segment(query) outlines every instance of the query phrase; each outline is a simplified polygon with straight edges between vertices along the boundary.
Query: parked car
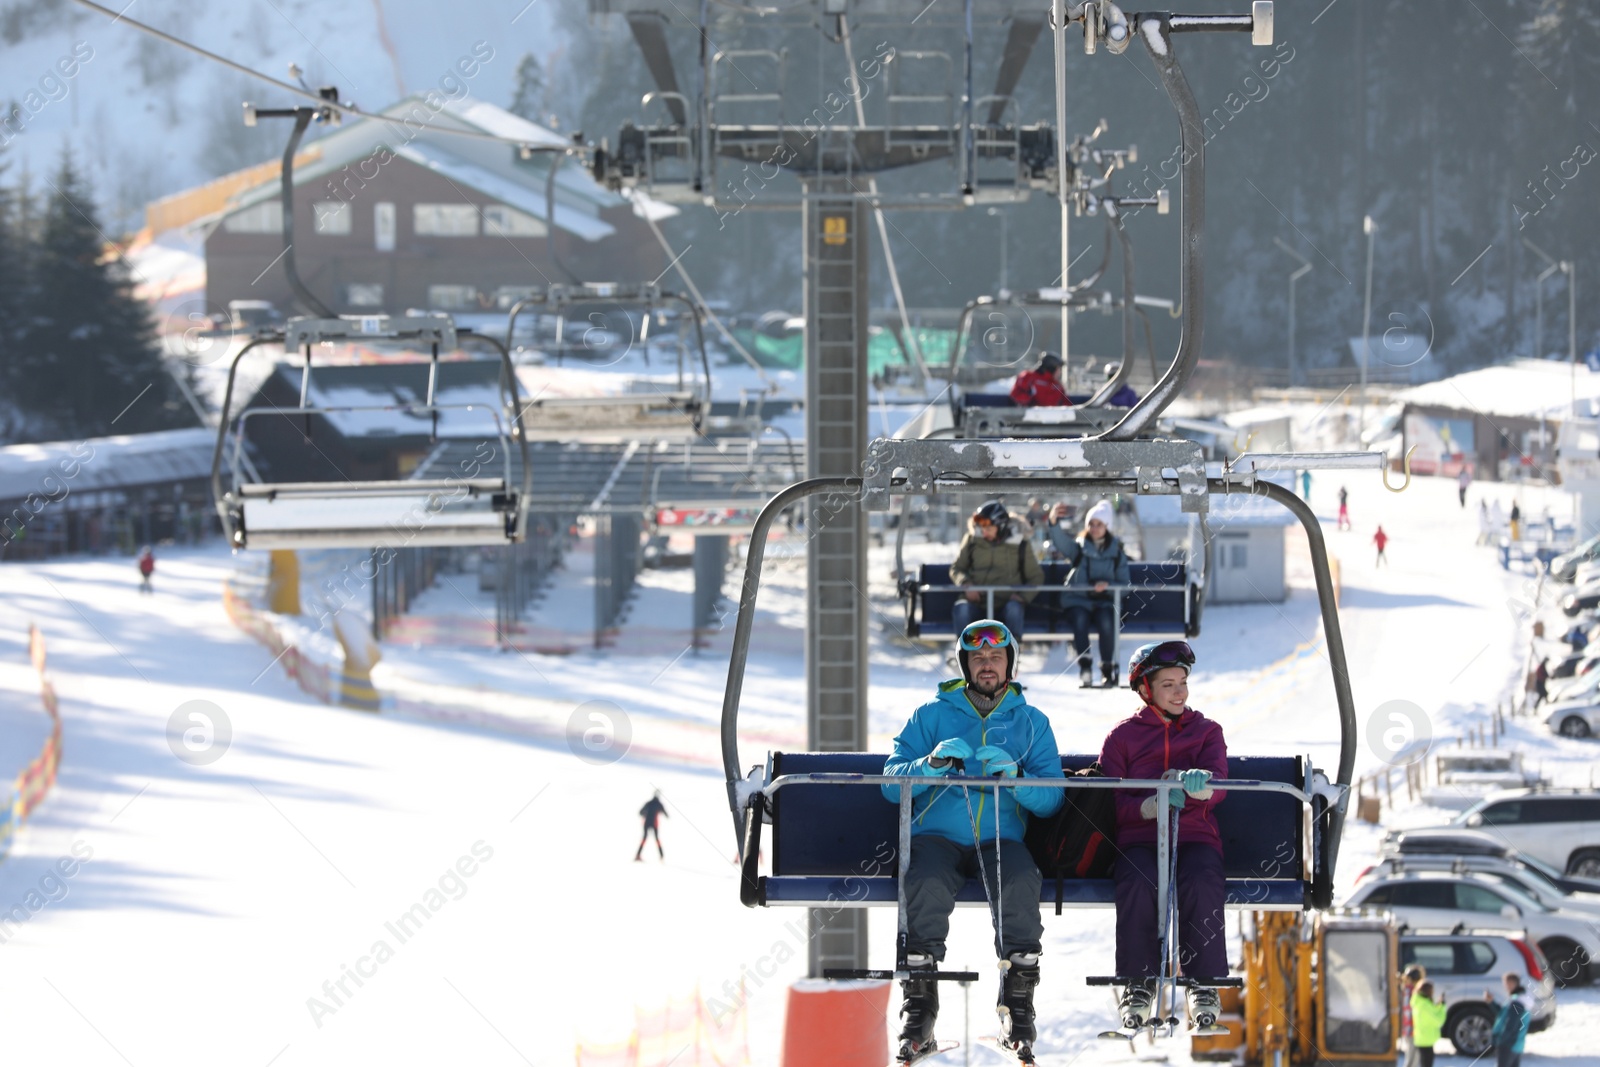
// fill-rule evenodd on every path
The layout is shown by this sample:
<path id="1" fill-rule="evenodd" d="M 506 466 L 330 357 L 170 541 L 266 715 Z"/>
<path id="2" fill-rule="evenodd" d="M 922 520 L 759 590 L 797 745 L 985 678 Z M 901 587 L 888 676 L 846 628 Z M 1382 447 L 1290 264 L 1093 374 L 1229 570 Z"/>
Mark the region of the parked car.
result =
<path id="1" fill-rule="evenodd" d="M 1600 791 L 1589 789 L 1559 789 L 1546 787 L 1537 789 L 1504 791 L 1492 794 L 1451 821 L 1450 825 L 1474 829 L 1485 829 L 1504 840 L 1506 844 L 1575 876 L 1600 879 Z"/>
<path id="2" fill-rule="evenodd" d="M 1600 534 L 1583 542 L 1569 551 L 1555 557 L 1550 563 L 1549 575 L 1559 581 L 1572 581 L 1580 565 L 1600 560 Z"/>
<path id="3" fill-rule="evenodd" d="M 1558 685 L 1549 686 L 1548 704 L 1556 704 L 1577 701 L 1589 701 L 1600 702 L 1600 671 L 1581 670 L 1571 678 Z"/>
<path id="4" fill-rule="evenodd" d="M 1472 806 L 1486 793 L 1492 790 L 1542 785 L 1547 783 L 1538 773 L 1524 768 L 1521 752 L 1510 750 L 1461 748 L 1435 756 L 1435 785 L 1423 790 L 1423 800 L 1436 807 L 1463 808 Z"/>
<path id="5" fill-rule="evenodd" d="M 1483 831 L 1452 827 L 1435 827 L 1390 831 L 1380 845 L 1380 857 L 1413 857 L 1480 858 L 1497 861 L 1536 872 L 1565 892 L 1600 895 L 1600 881 L 1571 876 L 1535 857 L 1520 852 L 1492 834 Z"/>
<path id="6" fill-rule="evenodd" d="M 1485 989 L 1499 993 L 1501 976 L 1512 971 L 1520 976 L 1530 1003 L 1530 1033 L 1548 1029 L 1556 1019 L 1556 1003 L 1550 967 L 1537 946 L 1503 931 L 1456 928 L 1445 930 L 1405 928 L 1399 937 L 1401 967 L 1421 964 L 1448 1009 L 1443 1034 L 1460 1055 L 1478 1057 L 1491 1050 L 1495 1011 L 1483 1000 Z"/>
<path id="7" fill-rule="evenodd" d="M 1516 889 L 1487 876 L 1468 872 L 1415 870 L 1409 868 L 1402 873 L 1375 874 L 1358 884 L 1344 903 L 1348 907 L 1387 909 L 1408 926 L 1448 927 L 1458 924 L 1526 933 L 1553 963 L 1557 977 L 1563 984 L 1590 984 L 1600 973 L 1600 916 L 1554 909 Z"/>
<path id="8" fill-rule="evenodd" d="M 1561 610 L 1568 616 L 1576 616 L 1581 612 L 1595 609 L 1600 606 L 1600 581 L 1576 588 L 1561 599 Z"/>
<path id="9" fill-rule="evenodd" d="M 1552 731 L 1564 737 L 1581 739 L 1588 738 L 1600 731 L 1600 705 L 1592 698 L 1588 700 L 1563 701 L 1551 707 L 1545 721 Z"/>

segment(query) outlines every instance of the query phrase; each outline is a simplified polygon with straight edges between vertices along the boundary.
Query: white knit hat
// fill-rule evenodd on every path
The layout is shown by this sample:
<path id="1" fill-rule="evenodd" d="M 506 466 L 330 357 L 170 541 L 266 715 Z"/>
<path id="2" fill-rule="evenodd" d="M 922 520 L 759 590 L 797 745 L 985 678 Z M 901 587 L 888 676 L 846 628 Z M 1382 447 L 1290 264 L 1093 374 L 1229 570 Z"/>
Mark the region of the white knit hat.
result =
<path id="1" fill-rule="evenodd" d="M 1096 503 L 1090 508 L 1085 517 L 1085 527 L 1093 520 L 1098 519 L 1105 525 L 1109 532 L 1114 526 L 1114 513 L 1112 505 L 1109 501 L 1102 499 Z"/>

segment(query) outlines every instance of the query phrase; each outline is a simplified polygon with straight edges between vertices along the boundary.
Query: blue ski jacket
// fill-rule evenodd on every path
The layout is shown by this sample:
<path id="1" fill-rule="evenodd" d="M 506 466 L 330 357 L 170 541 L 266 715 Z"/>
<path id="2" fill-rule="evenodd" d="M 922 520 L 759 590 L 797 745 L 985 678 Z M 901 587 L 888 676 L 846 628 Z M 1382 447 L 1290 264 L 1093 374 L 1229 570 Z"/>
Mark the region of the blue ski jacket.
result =
<path id="1" fill-rule="evenodd" d="M 935 746 L 945 739 L 962 738 L 975 750 L 987 744 L 1003 748 L 1019 765 L 1019 777 L 1060 778 L 1064 776 L 1051 724 L 1043 712 L 1026 702 L 1020 685 L 1012 681 L 1000 702 L 987 716 L 980 715 L 967 697 L 963 678 L 941 682 L 936 699 L 918 708 L 896 738 L 884 774 L 914 777 L 912 835 L 935 834 L 962 845 L 995 838 L 995 790 L 943 784 L 943 772 L 928 766 L 928 759 Z M 1060 788 L 1020 788 L 1000 790 L 999 835 L 1002 840 L 1022 841 L 1029 814 L 1043 817 L 1055 813 L 1065 800 Z M 899 785 L 884 785 L 881 791 L 890 802 L 899 803 Z M 966 773 L 975 777 L 982 771 L 969 760 Z"/>

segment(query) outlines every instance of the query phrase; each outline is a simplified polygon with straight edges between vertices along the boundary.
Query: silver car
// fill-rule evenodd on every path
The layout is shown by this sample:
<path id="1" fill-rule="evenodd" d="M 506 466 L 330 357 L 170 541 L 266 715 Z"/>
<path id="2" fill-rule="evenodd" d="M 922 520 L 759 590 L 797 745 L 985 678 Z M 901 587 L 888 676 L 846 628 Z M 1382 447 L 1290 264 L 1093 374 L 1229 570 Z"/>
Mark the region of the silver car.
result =
<path id="1" fill-rule="evenodd" d="M 1545 722 L 1552 732 L 1568 738 L 1585 739 L 1600 734 L 1600 701 L 1596 700 L 1596 692 L 1591 688 L 1586 699 L 1564 700 L 1549 709 Z"/>
<path id="2" fill-rule="evenodd" d="M 1453 826 L 1489 831 L 1510 846 L 1573 875 L 1588 878 L 1600 877 L 1600 791 L 1591 789 L 1543 788 L 1494 793 L 1449 823 Z"/>
<path id="3" fill-rule="evenodd" d="M 1564 984 L 1589 984 L 1600 969 L 1600 915 L 1551 908 L 1508 884 L 1480 873 L 1405 869 L 1404 873 L 1371 874 L 1356 886 L 1344 903 L 1348 907 L 1389 910 L 1402 922 L 1414 927 L 1446 928 L 1460 924 L 1482 929 L 1500 929 L 1526 935 L 1560 959 L 1561 968 L 1557 975 Z"/>
<path id="4" fill-rule="evenodd" d="M 1512 971 L 1519 975 L 1526 990 L 1530 1009 L 1530 1033 L 1550 1028 L 1556 1017 L 1554 985 L 1549 967 L 1537 946 L 1503 931 L 1456 929 L 1446 930 L 1401 928 L 1399 940 L 1401 966 L 1421 965 L 1434 985 L 1435 997 L 1442 997 L 1448 1009 L 1442 1036 L 1453 1044 L 1458 1054 L 1476 1057 L 1490 1051 L 1495 1010 L 1483 999 L 1486 990 L 1502 998 L 1501 976 Z"/>

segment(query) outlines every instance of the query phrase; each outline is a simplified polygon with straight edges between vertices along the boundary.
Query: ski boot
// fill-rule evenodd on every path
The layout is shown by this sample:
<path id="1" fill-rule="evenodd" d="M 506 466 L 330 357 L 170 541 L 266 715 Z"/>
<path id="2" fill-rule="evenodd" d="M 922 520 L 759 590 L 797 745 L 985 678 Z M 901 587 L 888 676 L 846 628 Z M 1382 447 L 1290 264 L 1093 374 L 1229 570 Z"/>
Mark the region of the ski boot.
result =
<path id="1" fill-rule="evenodd" d="M 1118 666 L 1113 662 L 1106 661 L 1101 664 L 1103 684 L 1106 688 L 1115 689 L 1118 684 Z"/>
<path id="2" fill-rule="evenodd" d="M 1080 674 L 1080 688 L 1091 688 L 1095 686 L 1092 662 L 1088 654 L 1078 656 L 1078 663 Z"/>
<path id="3" fill-rule="evenodd" d="M 1217 1019 L 1221 1012 L 1221 1004 L 1219 995 L 1216 989 L 1202 986 L 1191 986 L 1187 993 L 1188 1012 L 1192 1030 L 1217 1032 Z M 1227 1032 L 1225 1028 L 1219 1032 Z"/>
<path id="4" fill-rule="evenodd" d="M 1001 1020 L 1000 1042 L 1026 1063 L 1031 1059 L 1031 1046 L 1036 1037 L 1035 1015 L 1033 992 L 1040 980 L 1039 957 L 1037 953 L 1016 952 L 1011 954 L 1003 966 L 1001 984 L 997 1007 Z"/>
<path id="5" fill-rule="evenodd" d="M 1123 1029 L 1130 1031 L 1138 1031 L 1148 1023 L 1153 1007 L 1154 993 L 1153 984 L 1149 979 L 1128 984 L 1119 1003 L 1118 1012 Z"/>
<path id="6" fill-rule="evenodd" d="M 930 978 L 908 977 L 902 981 L 901 1031 L 899 1037 L 899 1050 L 896 1057 L 898 1063 L 910 1064 L 938 1047 L 932 1032 L 939 1008 L 937 982 Z M 919 970 L 932 971 L 936 969 L 937 963 L 930 955 L 923 953 L 907 953 L 906 969 L 913 974 Z"/>

